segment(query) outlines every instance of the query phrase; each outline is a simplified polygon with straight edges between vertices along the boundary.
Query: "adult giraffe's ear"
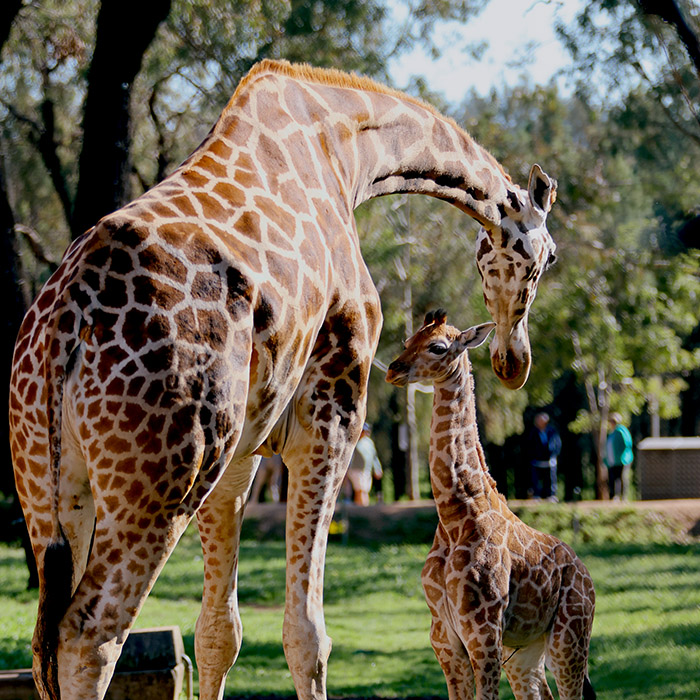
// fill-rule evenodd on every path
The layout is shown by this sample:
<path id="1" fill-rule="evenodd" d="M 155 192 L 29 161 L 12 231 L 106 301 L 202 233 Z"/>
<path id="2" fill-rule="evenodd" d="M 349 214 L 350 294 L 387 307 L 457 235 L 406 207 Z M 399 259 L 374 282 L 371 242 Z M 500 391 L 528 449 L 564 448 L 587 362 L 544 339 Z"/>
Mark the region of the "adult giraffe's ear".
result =
<path id="1" fill-rule="evenodd" d="M 475 326 L 464 331 L 459 335 L 458 340 L 463 349 L 478 347 L 485 342 L 491 332 L 497 325 L 491 321 L 483 324 Z"/>
<path id="2" fill-rule="evenodd" d="M 556 199 L 557 189 L 557 185 L 556 181 L 545 173 L 538 164 L 534 164 L 531 169 L 529 177 L 528 188 L 529 196 L 531 203 L 545 214 L 549 212 Z"/>

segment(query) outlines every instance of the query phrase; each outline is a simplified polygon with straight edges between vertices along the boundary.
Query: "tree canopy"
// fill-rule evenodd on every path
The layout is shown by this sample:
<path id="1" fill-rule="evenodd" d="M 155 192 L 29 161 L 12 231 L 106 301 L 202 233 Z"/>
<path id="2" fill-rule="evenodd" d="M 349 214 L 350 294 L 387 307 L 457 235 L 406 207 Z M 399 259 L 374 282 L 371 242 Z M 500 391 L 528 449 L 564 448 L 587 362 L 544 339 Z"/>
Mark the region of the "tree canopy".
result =
<path id="1" fill-rule="evenodd" d="M 687 0 L 670 3 L 623 0 L 595 0 L 585 5 L 572 25 L 557 28 L 572 57 L 571 92 L 562 93 L 556 84 L 506 87 L 485 97 L 467 92 L 461 105 L 448 105 L 418 80 L 413 87 L 450 114 L 502 162 L 515 181 L 525 185 L 530 167 L 536 161 L 559 182 L 558 200 L 548 220 L 558 247 L 559 262 L 544 278 L 530 318 L 533 361 L 532 378 L 520 393 L 503 390 L 489 370 L 487 352 L 474 352 L 479 407 L 485 441 L 499 446 L 523 432 L 534 410 L 546 407 L 572 440 L 590 433 L 588 449 L 594 456 L 605 411 L 614 410 L 635 421 L 635 436 L 649 433 L 653 415 L 667 432 L 698 433 L 700 426 L 698 299 L 700 286 L 699 254 L 683 244 L 700 212 L 700 84 L 692 40 L 698 36 L 699 9 Z M 261 57 L 283 58 L 358 71 L 389 82 L 388 61 L 419 42 L 436 51 L 440 20 L 468 21 L 488 0 L 403 0 L 408 20 L 397 23 L 387 0 L 273 0 L 233 3 L 222 0 L 161 0 L 136 6 L 132 0 L 45 0 L 40 3 L 11 0 L 0 11 L 0 211 L 10 289 L 29 302 L 71 240 L 102 215 L 163 179 L 204 137 L 246 71 Z M 412 321 L 438 305 L 447 308 L 451 322 L 465 326 L 487 319 L 473 260 L 476 224 L 452 207 L 432 199 L 402 197 L 368 203 L 357 214 L 363 252 L 382 296 L 385 323 L 378 358 L 390 361 Z M 384 461 L 391 459 L 389 435 L 396 422 L 397 400 L 379 372 L 372 374 L 370 416 Z M 428 399 L 418 396 L 421 455 L 427 451 Z M 7 468 L 0 490 L 9 490 Z M 133 27 L 136 8 L 142 21 Z M 14 333 L 5 340 L 9 352 Z"/>

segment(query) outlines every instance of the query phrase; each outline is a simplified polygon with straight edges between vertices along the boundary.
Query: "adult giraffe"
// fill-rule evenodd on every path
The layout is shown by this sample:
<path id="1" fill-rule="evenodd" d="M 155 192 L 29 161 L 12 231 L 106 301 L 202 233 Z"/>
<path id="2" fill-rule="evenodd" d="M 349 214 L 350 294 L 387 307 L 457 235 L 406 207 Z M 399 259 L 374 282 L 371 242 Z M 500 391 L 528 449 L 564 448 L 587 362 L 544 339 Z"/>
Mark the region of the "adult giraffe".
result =
<path id="1" fill-rule="evenodd" d="M 238 540 L 244 505 L 261 453 L 280 452 L 289 468 L 284 652 L 300 699 L 325 698 L 326 670 L 331 643 L 325 631 L 322 600 L 326 538 L 336 496 L 364 420 L 368 376 L 381 325 L 379 298 L 361 256 L 352 210 L 371 197 L 398 192 L 425 193 L 450 201 L 481 222 L 477 254 L 487 305 L 499 328 L 492 349 L 495 372 L 511 387 L 524 384 L 530 364 L 526 318 L 540 275 L 555 250 L 544 221 L 555 195 L 555 184 L 535 165 L 526 192 L 512 183 L 499 164 L 452 122 L 419 101 L 360 77 L 266 60 L 250 70 L 203 144 L 168 178 L 76 239 L 27 314 L 18 338 L 12 376 L 10 419 L 16 480 L 40 572 L 40 604 L 33 644 L 35 676 L 42 698 L 103 698 L 124 640 L 158 574 L 192 516 L 197 515 L 204 555 L 204 592 L 195 642 L 202 700 L 222 697 L 225 677 L 238 652 L 242 633 L 236 598 Z"/>

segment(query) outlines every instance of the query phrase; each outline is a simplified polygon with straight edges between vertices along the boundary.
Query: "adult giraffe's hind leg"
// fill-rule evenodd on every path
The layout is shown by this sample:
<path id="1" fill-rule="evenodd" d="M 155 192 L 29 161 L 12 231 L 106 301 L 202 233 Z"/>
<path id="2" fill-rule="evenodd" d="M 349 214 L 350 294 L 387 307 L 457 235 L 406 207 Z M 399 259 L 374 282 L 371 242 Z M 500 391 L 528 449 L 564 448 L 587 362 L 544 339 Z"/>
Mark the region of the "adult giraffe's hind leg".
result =
<path id="1" fill-rule="evenodd" d="M 328 532 L 338 494 L 366 415 L 366 388 L 371 362 L 378 338 L 379 325 L 358 325 L 357 315 L 337 313 L 327 324 L 318 339 L 316 348 L 294 400 L 293 411 L 282 457 L 289 470 L 289 482 L 286 529 L 287 565 L 286 604 L 283 631 L 284 650 L 299 700 L 323 700 L 326 696 L 327 664 L 332 642 L 326 633 L 323 609 L 323 587 L 325 558 Z M 358 324 L 368 320 L 360 318 Z M 379 319 L 378 310 L 374 318 Z"/>
<path id="2" fill-rule="evenodd" d="M 170 518 L 161 511 L 149 524 L 131 533 L 128 539 L 118 543 L 113 541 L 114 531 L 110 523 L 114 513 L 106 513 L 104 518 L 98 518 L 93 548 L 86 570 L 74 594 L 72 601 L 59 626 L 59 641 L 57 659 L 59 684 L 62 698 L 87 698 L 101 700 L 106 692 L 122 646 L 146 596 L 160 571 L 190 519 L 191 513 L 173 513 Z M 104 503 L 98 502 L 97 507 L 104 512 Z"/>
<path id="3" fill-rule="evenodd" d="M 326 633 L 323 606 L 324 567 L 328 532 L 337 496 L 365 416 L 362 410 L 353 418 L 351 426 L 343 427 L 338 412 L 333 412 L 329 419 L 327 439 L 321 438 L 316 427 L 316 438 L 303 432 L 306 439 L 299 439 L 301 430 L 294 430 L 292 447 L 284 452 L 283 458 L 289 470 L 289 479 L 286 528 L 287 572 L 285 615 L 283 629 L 283 642 L 286 659 L 300 700 L 322 700 L 325 696 L 327 664 L 332 642 Z"/>
<path id="4" fill-rule="evenodd" d="M 57 663 L 61 698 L 103 699 L 122 646 L 152 586 L 191 519 L 219 481 L 240 437 L 248 377 L 247 360 L 238 367 L 216 357 L 207 371 L 190 375 L 180 371 L 180 382 L 171 381 L 172 389 L 164 385 L 161 395 L 154 390 L 152 421 L 146 421 L 142 413 L 136 413 L 139 430 L 127 432 L 129 410 L 134 411 L 135 402 L 112 400 L 114 421 L 101 433 L 82 423 L 77 434 L 84 434 L 90 480 L 95 487 L 95 535 L 87 565 L 59 627 Z"/>
<path id="5" fill-rule="evenodd" d="M 224 693 L 226 674 L 234 663 L 240 650 L 242 635 L 242 629 L 237 600 L 237 578 L 240 531 L 244 513 L 244 507 L 260 458 L 255 456 L 229 464 L 222 477 L 197 513 L 197 517 L 204 559 L 204 585 L 201 611 L 196 625 L 195 650 L 199 676 L 199 700 L 220 700 Z"/>

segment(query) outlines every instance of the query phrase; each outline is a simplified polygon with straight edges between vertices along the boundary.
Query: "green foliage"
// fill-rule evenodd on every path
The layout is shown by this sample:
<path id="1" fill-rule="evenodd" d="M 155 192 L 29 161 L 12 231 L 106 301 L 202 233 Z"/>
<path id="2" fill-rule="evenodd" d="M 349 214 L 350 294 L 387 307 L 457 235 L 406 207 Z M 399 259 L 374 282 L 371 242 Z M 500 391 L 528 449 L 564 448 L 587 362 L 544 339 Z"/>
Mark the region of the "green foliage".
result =
<path id="1" fill-rule="evenodd" d="M 419 43 L 437 51 L 433 36 L 439 19 L 465 20 L 480 10 L 485 0 L 445 0 L 438 3 L 416 3 L 406 0 L 392 6 L 384 0 L 362 1 L 273 0 L 231 3 L 226 0 L 174 0 L 170 13 L 145 55 L 132 94 L 132 197 L 158 181 L 188 155 L 204 137 L 235 90 L 240 78 L 261 58 L 281 58 L 365 73 L 389 80 L 387 61 Z M 0 145 L 7 181 L 12 183 L 11 199 L 17 222 L 35 229 L 50 250 L 60 255 L 70 239 L 71 211 L 76 192 L 83 108 L 94 47 L 98 0 L 51 0 L 37 4 L 25 4 L 14 22 L 0 65 Z M 392 13 L 402 10 L 406 19 L 395 23 Z"/>
<path id="2" fill-rule="evenodd" d="M 681 395 L 700 359 L 688 338 L 697 324 L 699 256 L 682 252 L 675 232 L 698 208 L 700 185 L 696 164 L 700 159 L 699 82 L 673 29 L 640 14 L 636 4 L 620 0 L 597 0 L 584 5 L 573 26 L 558 28 L 576 63 L 572 76 L 580 82 L 575 94 L 565 98 L 553 83 L 542 87 L 526 83 L 481 97 L 468 93 L 460 107 L 446 105 L 418 80 L 410 88 L 448 112 L 501 161 L 516 182 L 525 185 L 533 161 L 559 180 L 558 200 L 549 217 L 548 226 L 558 246 L 559 263 L 544 276 L 529 319 L 534 368 L 524 391 L 505 391 L 491 372 L 486 348 L 472 353 L 483 439 L 499 444 L 522 431 L 526 408 L 555 402 L 556 383 L 574 371 L 588 398 L 570 427 L 578 431 L 596 431 L 599 399 L 627 417 L 652 408 L 666 419 L 678 415 Z M 133 91 L 133 195 L 156 182 L 187 155 L 205 135 L 247 69 L 261 57 L 282 57 L 363 72 L 388 80 L 388 59 L 419 43 L 432 50 L 441 19 L 470 20 L 486 0 L 463 0 L 386 2 L 275 0 L 231 4 L 222 0 L 177 0 L 147 53 Z M 36 231 L 50 256 L 58 259 L 70 237 L 67 215 L 76 189 L 82 112 L 94 42 L 98 0 L 51 1 L 22 8 L 5 48 L 0 75 L 0 147 L 16 221 Z M 391 198 L 367 204 L 356 213 L 363 253 L 382 298 L 385 323 L 378 355 L 385 363 L 393 359 L 409 329 L 430 309 L 445 307 L 452 322 L 465 327 L 488 318 L 473 260 L 474 222 L 452 206 L 427 198 Z M 381 371 L 371 374 L 369 416 L 385 466 L 390 460 L 389 429 L 396 418 Z M 46 270 L 23 244 L 22 261 L 30 297 L 46 277 Z M 418 395 L 419 457 L 426 464 L 430 397 Z M 694 28 L 698 10 L 685 0 L 680 5 Z M 45 148 L 53 142 L 58 165 L 49 172 Z"/>

